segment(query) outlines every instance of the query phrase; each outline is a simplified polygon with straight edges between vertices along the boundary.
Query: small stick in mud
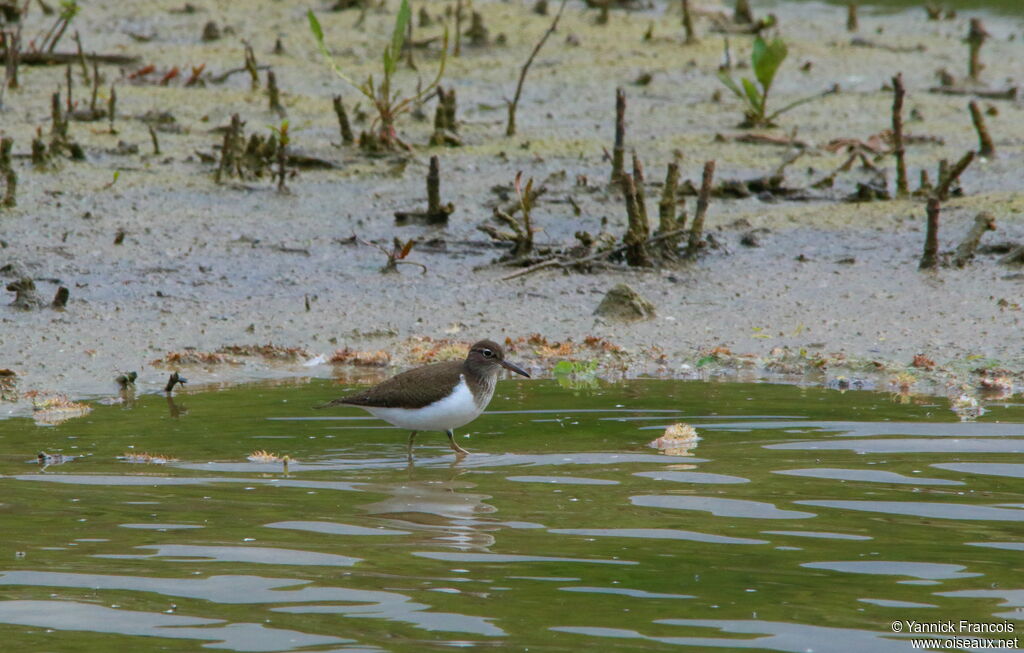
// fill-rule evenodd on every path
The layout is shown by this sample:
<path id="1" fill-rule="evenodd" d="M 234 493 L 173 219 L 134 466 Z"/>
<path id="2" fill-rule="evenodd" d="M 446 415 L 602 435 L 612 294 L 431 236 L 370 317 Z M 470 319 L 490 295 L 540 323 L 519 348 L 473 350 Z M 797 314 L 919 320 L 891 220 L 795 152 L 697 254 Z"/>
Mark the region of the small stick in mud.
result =
<path id="1" fill-rule="evenodd" d="M 167 383 L 165 386 L 164 390 L 166 394 L 170 395 L 177 384 L 185 385 L 188 381 L 176 371 L 170 375 Z"/>
<path id="2" fill-rule="evenodd" d="M 984 121 L 983 115 L 976 101 L 971 101 L 968 106 L 972 117 L 972 121 L 979 138 L 979 155 L 986 158 L 990 158 L 994 157 L 996 153 L 995 148 Z"/>
<path id="3" fill-rule="evenodd" d="M 230 175 L 237 173 L 238 164 L 237 160 L 242 132 L 242 122 L 238 113 L 232 115 L 229 128 L 224 133 L 224 137 L 222 143 L 220 164 L 215 172 L 214 178 L 217 183 L 221 183 L 222 179 L 225 174 Z"/>
<path id="4" fill-rule="evenodd" d="M 974 223 L 963 240 L 957 247 L 953 259 L 953 263 L 956 267 L 961 268 L 965 267 L 973 258 L 981 239 L 986 232 L 996 230 L 996 223 L 995 218 L 990 212 L 981 212 L 975 218 Z"/>
<path id="5" fill-rule="evenodd" d="M 974 159 L 975 155 L 974 151 L 969 151 L 951 168 L 947 168 L 944 172 L 941 163 L 945 163 L 945 160 L 940 162 L 940 174 L 937 186 L 934 195 L 941 201 L 947 200 L 953 185 Z"/>
<path id="6" fill-rule="evenodd" d="M 148 129 L 152 144 L 153 148 L 153 154 L 158 157 L 161 154 L 158 137 L 156 132 L 152 125 L 148 125 Z"/>
<path id="7" fill-rule="evenodd" d="M 65 77 L 67 89 L 66 104 L 66 113 L 69 114 L 73 111 L 73 81 L 72 68 L 71 64 L 67 64 L 65 72 Z"/>
<path id="8" fill-rule="evenodd" d="M 938 198 L 933 196 L 928 199 L 926 210 L 927 214 L 927 221 L 925 242 L 924 249 L 919 265 L 919 269 L 932 269 L 936 267 L 938 262 L 938 233 L 941 204 Z"/>
<path id="9" fill-rule="evenodd" d="M 632 267 L 650 267 L 652 262 L 646 246 L 646 241 L 650 237 L 649 224 L 644 213 L 640 208 L 641 196 L 638 195 L 637 187 L 633 176 L 625 173 L 621 177 L 621 183 L 625 197 L 628 226 L 622 242 L 626 245 L 625 256 L 627 264 Z"/>
<path id="10" fill-rule="evenodd" d="M 748 0 L 736 0 L 733 17 L 733 22 L 737 24 L 753 24 L 754 21 Z"/>
<path id="11" fill-rule="evenodd" d="M 849 2 L 847 6 L 847 12 L 846 29 L 850 32 L 855 32 L 859 30 L 858 11 L 858 5 L 854 2 Z"/>
<path id="12" fill-rule="evenodd" d="M 567 0 L 562 0 L 558 10 L 551 24 L 538 41 L 528 58 L 521 69 L 515 93 L 512 100 L 508 104 L 508 117 L 506 129 L 506 136 L 510 137 L 516 135 L 516 126 L 515 117 L 516 111 L 521 95 L 526 76 L 535 58 L 548 39 L 556 30 L 566 4 Z M 461 8 L 461 0 L 459 6 Z"/>
<path id="13" fill-rule="evenodd" d="M 681 217 L 677 219 L 676 214 L 676 196 L 680 175 L 678 163 L 669 162 L 661 198 L 659 202 L 659 224 L 658 231 L 660 235 L 681 230 L 685 227 L 686 217 L 685 210 Z M 661 243 L 662 256 L 669 259 L 676 258 L 679 242 L 679 237 L 667 237 Z"/>
<path id="14" fill-rule="evenodd" d="M 920 196 L 926 196 L 931 194 L 934 190 L 929 177 L 928 171 L 924 169 L 920 169 L 919 186 L 917 191 L 915 191 L 915 195 Z"/>
<path id="15" fill-rule="evenodd" d="M 686 253 L 686 258 L 694 259 L 702 245 L 702 234 L 706 212 L 709 204 L 715 168 L 715 160 L 705 162 L 703 171 L 702 182 L 697 201 L 695 213 L 690 230 Z"/>
<path id="16" fill-rule="evenodd" d="M 107 110 L 109 125 L 109 134 L 115 134 L 119 133 L 114 129 L 114 124 L 116 116 L 116 110 L 117 96 L 115 86 L 111 84 Z"/>
<path id="17" fill-rule="evenodd" d="M 70 295 L 68 287 L 60 286 L 56 292 L 51 304 L 51 308 L 62 311 L 65 310 Z"/>
<path id="18" fill-rule="evenodd" d="M 621 88 L 616 88 L 616 110 L 615 133 L 615 141 L 612 154 L 612 169 L 610 183 L 614 185 L 620 183 L 624 170 L 624 163 L 625 149 L 624 145 L 625 133 L 625 123 L 626 101 L 625 91 Z"/>
<path id="19" fill-rule="evenodd" d="M 74 33 L 74 39 L 76 43 L 76 50 L 79 64 L 82 70 L 82 76 L 85 83 L 89 83 L 89 71 L 88 66 L 81 42 L 80 35 L 77 29 Z"/>
<path id="20" fill-rule="evenodd" d="M 463 16 L 463 0 L 456 0 L 455 17 L 455 39 L 453 51 L 453 57 L 461 57 L 461 44 L 462 30 L 461 28 Z"/>
<path id="21" fill-rule="evenodd" d="M 473 11 L 471 17 L 471 23 L 470 28 L 465 31 L 470 40 L 470 45 L 476 47 L 483 47 L 488 45 L 489 39 L 489 31 L 484 24 L 483 18 L 481 12 Z"/>
<path id="22" fill-rule="evenodd" d="M 522 179 L 523 175 L 522 171 L 518 171 L 512 185 L 518 200 L 517 208 L 506 211 L 499 207 L 495 207 L 493 214 L 495 220 L 509 227 L 512 231 L 501 231 L 489 224 L 481 224 L 476 228 L 498 242 L 511 242 L 513 246 L 510 252 L 501 258 L 502 262 L 513 265 L 529 262 L 528 258 L 533 252 L 535 230 L 532 223 L 532 208 L 539 193 L 534 191 L 532 178 L 528 179 L 524 187 Z M 517 211 L 522 213 L 522 220 L 517 220 L 514 215 Z"/>
<path id="23" fill-rule="evenodd" d="M 17 175 L 12 166 L 11 159 L 11 152 L 13 145 L 13 138 L 8 136 L 4 136 L 0 138 L 0 175 L 5 179 L 5 193 L 3 198 L 0 202 L 0 207 L 4 207 L 8 208 L 16 206 Z"/>
<path id="24" fill-rule="evenodd" d="M 3 108 L 3 101 L 4 93 L 7 88 L 14 89 L 19 88 L 18 75 L 18 67 L 20 62 L 21 30 L 20 22 L 18 28 L 13 31 L 0 31 L 0 46 L 3 46 L 4 51 L 5 75 L 2 86 L 0 86 L 0 108 Z"/>
<path id="25" fill-rule="evenodd" d="M 646 202 L 645 191 L 645 176 L 642 162 L 634 151 L 632 155 L 633 176 L 635 187 L 635 193 L 639 214 L 645 224 L 649 224 Z"/>
<path id="26" fill-rule="evenodd" d="M 273 70 L 268 70 L 267 75 L 267 83 L 269 103 L 269 107 L 270 111 L 275 113 L 280 117 L 284 117 L 288 114 L 280 101 L 280 92 L 277 84 L 276 75 Z"/>
<path id="27" fill-rule="evenodd" d="M 457 109 L 455 90 L 451 88 L 447 91 L 439 85 L 436 92 L 438 101 L 435 112 L 434 125 L 434 131 L 430 139 L 430 146 L 459 146 L 463 143 L 456 133 L 457 129 L 456 113 Z"/>
<path id="28" fill-rule="evenodd" d="M 92 79 L 92 89 L 90 101 L 90 116 L 94 119 L 103 117 L 102 111 L 97 109 L 98 93 L 99 86 L 101 82 L 99 71 L 98 63 L 93 61 L 94 73 Z"/>
<path id="29" fill-rule="evenodd" d="M 905 197 L 908 193 L 908 183 L 905 156 L 905 149 L 903 137 L 903 130 L 902 111 L 905 93 L 901 72 L 892 78 L 894 96 L 892 110 L 893 151 L 896 162 L 896 197 Z"/>
<path id="30" fill-rule="evenodd" d="M 283 120 L 278 128 L 273 128 L 274 134 L 278 140 L 276 155 L 278 167 L 276 174 L 277 180 L 277 192 L 283 194 L 291 193 L 286 184 L 287 173 L 288 147 L 290 143 L 289 120 Z"/>
<path id="31" fill-rule="evenodd" d="M 343 144 L 352 145 L 355 141 L 347 113 L 340 95 L 333 96 L 333 107 L 338 119 L 340 133 Z"/>
<path id="32" fill-rule="evenodd" d="M 250 74 L 251 82 L 251 90 L 255 91 L 260 88 L 260 84 L 257 63 L 253 49 L 248 42 L 244 42 L 244 66 L 246 71 Z"/>
<path id="33" fill-rule="evenodd" d="M 969 30 L 966 40 L 969 47 L 968 76 L 973 81 L 978 81 L 982 70 L 984 66 L 980 61 L 980 50 L 986 39 L 990 36 L 984 28 L 979 18 L 971 18 Z"/>
<path id="34" fill-rule="evenodd" d="M 686 44 L 694 44 L 699 42 L 694 29 L 690 8 L 690 0 L 682 0 L 682 24 L 684 28 Z"/>
<path id="35" fill-rule="evenodd" d="M 435 155 L 430 158 L 430 164 L 426 180 L 428 206 L 426 211 L 399 211 L 394 213 L 397 224 L 405 224 L 411 221 L 419 221 L 431 224 L 446 224 L 455 207 L 452 203 L 442 205 L 440 197 L 440 168 L 439 157 Z"/>

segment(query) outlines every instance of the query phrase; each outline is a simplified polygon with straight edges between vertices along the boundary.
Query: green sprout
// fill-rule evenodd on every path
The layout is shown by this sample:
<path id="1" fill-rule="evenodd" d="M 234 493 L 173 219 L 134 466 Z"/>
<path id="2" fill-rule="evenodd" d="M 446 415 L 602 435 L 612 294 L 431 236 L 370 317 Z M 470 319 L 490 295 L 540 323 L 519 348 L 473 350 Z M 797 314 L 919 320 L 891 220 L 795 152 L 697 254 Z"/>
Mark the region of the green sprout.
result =
<path id="1" fill-rule="evenodd" d="M 775 37 L 771 42 L 767 42 L 759 35 L 754 42 L 751 57 L 752 68 L 755 74 L 756 82 L 746 78 L 741 79 L 742 88 L 730 75 L 723 71 L 719 72 L 718 76 L 721 82 L 746 104 L 744 113 L 745 118 L 740 127 L 773 127 L 776 117 L 800 105 L 822 96 L 818 94 L 795 101 L 769 115 L 767 105 L 769 93 L 779 68 L 788 55 L 788 47 L 780 37 Z"/>
<path id="2" fill-rule="evenodd" d="M 412 95 L 404 95 L 398 90 L 392 90 L 393 82 L 401 56 L 406 34 L 411 18 L 411 11 L 408 0 L 402 0 L 396 19 L 390 42 L 383 50 L 382 82 L 376 84 L 373 75 L 369 75 L 365 82 L 358 84 L 344 73 L 334 60 L 325 44 L 323 32 L 319 22 L 310 9 L 307 13 L 311 31 L 322 53 L 335 73 L 344 81 L 356 89 L 372 103 L 377 113 L 373 123 L 377 133 L 368 137 L 364 134 L 360 143 L 364 148 L 392 150 L 399 146 L 409 149 L 398 137 L 395 130 L 395 121 L 401 115 L 411 110 L 412 106 L 427 96 L 437 87 L 444 73 L 448 43 L 448 31 L 445 27 L 438 72 L 433 82 Z"/>

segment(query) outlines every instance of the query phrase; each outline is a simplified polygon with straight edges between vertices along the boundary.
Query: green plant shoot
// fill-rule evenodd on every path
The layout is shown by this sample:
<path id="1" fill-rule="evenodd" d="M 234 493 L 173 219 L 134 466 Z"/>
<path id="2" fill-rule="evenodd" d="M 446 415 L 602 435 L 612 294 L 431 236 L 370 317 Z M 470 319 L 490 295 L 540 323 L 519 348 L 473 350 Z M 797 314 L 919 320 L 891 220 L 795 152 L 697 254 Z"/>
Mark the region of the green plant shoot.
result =
<path id="1" fill-rule="evenodd" d="M 378 129 L 374 137 L 368 138 L 364 135 L 360 140 L 361 146 L 367 149 L 393 149 L 397 146 L 408 148 L 397 136 L 395 129 L 395 120 L 402 114 L 409 111 L 414 103 L 424 98 L 436 88 L 444 74 L 448 45 L 448 30 L 445 28 L 438 71 L 434 80 L 415 94 L 405 95 L 391 89 L 398 66 L 412 14 L 408 0 L 402 0 L 395 22 L 390 41 L 385 47 L 382 54 L 382 78 L 378 86 L 372 74 L 360 85 L 344 73 L 334 60 L 325 44 L 323 31 L 317 18 L 310 9 L 307 13 L 310 28 L 320 50 L 335 73 L 344 81 L 356 89 L 372 103 L 377 113 L 373 124 Z"/>
<path id="2" fill-rule="evenodd" d="M 727 72 L 721 71 L 718 76 L 723 84 L 745 103 L 744 120 L 740 127 L 773 127 L 775 119 L 781 114 L 823 95 L 819 94 L 798 100 L 772 113 L 768 113 L 768 97 L 778 70 L 788 55 L 788 47 L 780 37 L 776 37 L 770 42 L 766 41 L 759 35 L 754 42 L 751 57 L 751 62 L 756 81 L 742 77 L 739 85 Z"/>

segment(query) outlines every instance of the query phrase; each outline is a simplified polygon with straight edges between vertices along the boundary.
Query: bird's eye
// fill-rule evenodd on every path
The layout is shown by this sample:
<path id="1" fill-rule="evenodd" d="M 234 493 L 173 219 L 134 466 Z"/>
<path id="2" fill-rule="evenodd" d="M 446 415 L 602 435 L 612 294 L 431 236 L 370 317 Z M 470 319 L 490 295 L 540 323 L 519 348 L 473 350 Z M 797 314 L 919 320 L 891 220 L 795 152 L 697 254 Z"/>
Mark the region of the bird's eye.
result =
<path id="1" fill-rule="evenodd" d="M 494 354 L 492 350 L 488 349 L 483 349 L 481 353 L 486 357 L 491 358 L 489 357 L 493 357 Z"/>

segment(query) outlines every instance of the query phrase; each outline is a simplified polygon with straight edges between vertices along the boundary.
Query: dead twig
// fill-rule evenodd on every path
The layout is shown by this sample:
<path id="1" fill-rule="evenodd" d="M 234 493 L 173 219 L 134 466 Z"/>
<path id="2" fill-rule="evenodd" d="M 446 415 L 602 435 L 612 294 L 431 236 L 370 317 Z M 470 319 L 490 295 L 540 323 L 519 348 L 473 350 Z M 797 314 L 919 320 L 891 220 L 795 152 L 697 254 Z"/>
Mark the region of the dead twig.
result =
<path id="1" fill-rule="evenodd" d="M 506 136 L 510 137 L 516 135 L 516 111 L 521 95 L 527 73 L 535 58 L 550 36 L 556 31 L 558 23 L 568 0 L 562 0 L 558 10 L 550 26 L 540 38 L 527 60 L 521 68 L 516 90 L 512 100 L 508 104 L 508 119 L 506 127 Z M 459 6 L 461 9 L 461 0 Z"/>
<path id="2" fill-rule="evenodd" d="M 996 230 L 996 225 L 995 218 L 990 212 L 981 212 L 975 218 L 974 223 L 961 243 L 957 246 L 952 263 L 959 268 L 965 267 L 973 258 L 981 239 L 986 232 Z"/>
<path id="3" fill-rule="evenodd" d="M 704 163 L 702 183 L 698 197 L 694 218 L 691 225 L 686 254 L 686 258 L 694 259 L 702 245 L 702 234 L 706 212 L 708 208 L 712 187 L 715 165 L 715 161 L 711 160 Z"/>
<path id="4" fill-rule="evenodd" d="M 892 147 L 896 162 L 896 192 L 898 197 L 904 197 L 909 194 L 903 135 L 902 111 L 905 93 L 901 72 L 892 78 L 894 97 L 892 111 L 892 136 L 893 142 Z"/>

